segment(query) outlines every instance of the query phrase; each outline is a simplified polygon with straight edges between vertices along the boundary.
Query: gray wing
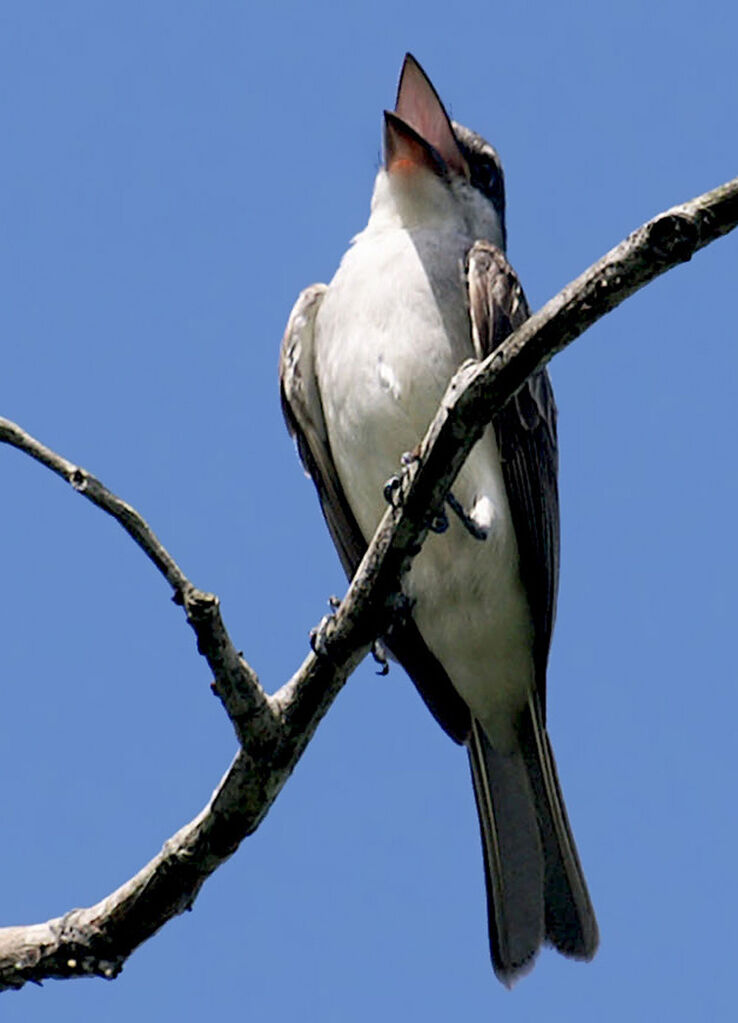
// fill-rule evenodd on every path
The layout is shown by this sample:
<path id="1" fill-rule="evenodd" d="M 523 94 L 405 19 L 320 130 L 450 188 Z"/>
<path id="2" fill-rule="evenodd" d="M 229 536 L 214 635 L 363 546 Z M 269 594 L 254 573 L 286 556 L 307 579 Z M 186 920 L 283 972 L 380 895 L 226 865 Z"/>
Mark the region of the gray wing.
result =
<path id="1" fill-rule="evenodd" d="M 523 387 L 492 420 L 499 446 L 506 489 L 514 523 L 519 553 L 521 577 L 528 597 L 534 624 L 534 649 L 537 687 L 545 721 L 545 686 L 546 668 L 555 615 L 559 568 L 559 506 L 557 481 L 558 463 L 555 402 L 548 372 L 544 369 L 532 375 Z M 468 290 L 473 339 L 478 358 L 483 358 L 496 349 L 505 338 L 529 317 L 529 309 L 518 278 L 501 251 L 487 242 L 476 242 L 468 256 Z"/>
<path id="2" fill-rule="evenodd" d="M 315 484 L 325 520 L 345 571 L 350 578 L 356 570 L 366 548 L 366 544 L 345 496 L 332 457 L 314 365 L 314 331 L 315 319 L 326 289 L 325 284 L 316 284 L 301 292 L 290 316 L 280 350 L 279 374 L 282 408 L 290 435 L 294 438 L 303 467 Z"/>
<path id="3" fill-rule="evenodd" d="M 304 468 L 315 484 L 325 520 L 348 578 L 352 578 L 365 552 L 367 545 L 346 497 L 335 467 L 323 412 L 319 386 L 315 371 L 314 334 L 315 320 L 327 286 L 317 283 L 301 293 L 291 313 L 281 346 L 279 368 L 282 407 L 289 432 L 294 439 Z M 424 701 L 442 728 L 457 742 L 465 742 L 471 725 L 468 708 L 458 695 L 443 668 L 426 646 L 412 619 L 408 618 L 394 625 L 385 640 L 389 649 L 411 677 Z"/>
<path id="4" fill-rule="evenodd" d="M 559 518 L 557 474 L 556 409 L 548 373 L 544 370 L 536 372 L 492 420 L 500 449 L 504 479 L 518 543 L 521 576 L 528 598 L 534 625 L 534 651 L 537 692 L 518 721 L 519 759 L 499 754 L 475 725 L 469 751 L 484 846 L 491 950 L 496 972 L 507 984 L 531 964 L 542 939 L 573 958 L 592 959 L 598 944 L 597 924 L 565 808 L 545 722 L 546 665 L 554 621 L 559 563 Z M 475 244 L 468 255 L 468 287 L 473 339 L 478 357 L 486 356 L 527 319 L 529 312 L 521 286 L 502 252 L 486 242 Z M 528 843 L 531 812 L 538 839 L 531 847 Z M 525 795 L 521 800 L 516 775 L 524 784 Z"/>

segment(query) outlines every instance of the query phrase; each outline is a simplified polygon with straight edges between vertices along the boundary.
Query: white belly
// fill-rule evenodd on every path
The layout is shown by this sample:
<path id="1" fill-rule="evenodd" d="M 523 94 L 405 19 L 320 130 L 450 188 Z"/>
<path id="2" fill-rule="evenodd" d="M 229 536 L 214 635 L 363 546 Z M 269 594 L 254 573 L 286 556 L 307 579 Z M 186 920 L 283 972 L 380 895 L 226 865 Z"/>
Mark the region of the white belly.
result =
<path id="1" fill-rule="evenodd" d="M 416 250 L 405 231 L 393 231 L 391 237 L 361 239 L 347 254 L 324 299 L 316 323 L 316 366 L 326 423 L 337 470 L 361 530 L 368 542 L 386 509 L 382 486 L 398 470 L 402 453 L 413 449 L 425 432 L 453 373 L 464 359 L 473 355 L 460 263 L 468 242 L 459 237 L 456 253 L 449 245 L 448 266 L 439 268 L 439 281 L 430 281 Z M 444 666 L 456 688 L 491 735 L 504 742 L 511 715 L 524 701 L 533 683 L 532 630 L 529 610 L 519 576 L 517 549 L 494 432 L 490 426 L 471 453 L 452 490 L 468 512 L 481 498 L 493 521 L 487 540 L 475 540 L 449 511 L 450 527 L 446 533 L 429 535 L 405 582 L 405 591 L 415 600 L 413 615 L 427 645 Z M 439 298 L 447 316 L 439 314 Z M 362 272 L 368 263 L 373 273 Z"/>

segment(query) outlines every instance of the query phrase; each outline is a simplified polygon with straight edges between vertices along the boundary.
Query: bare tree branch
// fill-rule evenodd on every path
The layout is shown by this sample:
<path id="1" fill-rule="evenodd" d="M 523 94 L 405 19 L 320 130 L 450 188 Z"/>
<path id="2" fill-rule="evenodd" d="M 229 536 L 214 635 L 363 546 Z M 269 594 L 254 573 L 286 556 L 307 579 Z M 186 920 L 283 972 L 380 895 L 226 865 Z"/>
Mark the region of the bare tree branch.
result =
<path id="1" fill-rule="evenodd" d="M 77 491 L 118 521 L 165 577 L 176 593 L 183 593 L 189 584 L 174 560 L 153 534 L 140 514 L 131 506 L 113 494 L 90 473 L 54 452 L 13 423 L 5 419 L 0 419 L 0 440 L 23 451 L 61 477 Z"/>
<path id="2" fill-rule="evenodd" d="M 31 456 L 67 481 L 76 491 L 109 514 L 122 526 L 149 558 L 172 587 L 174 601 L 185 607 L 188 621 L 196 633 L 199 652 L 205 656 L 215 678 L 215 690 L 222 700 L 240 739 L 240 730 L 256 715 L 270 713 L 266 697 L 258 682 L 256 674 L 236 651 L 222 622 L 217 598 L 194 587 L 136 509 L 115 495 L 90 473 L 59 455 L 7 419 L 0 418 L 0 441 L 11 445 Z"/>
<path id="3" fill-rule="evenodd" d="M 27 981 L 90 975 L 114 978 L 130 953 L 172 917 L 191 907 L 205 879 L 258 827 L 346 679 L 365 654 L 371 641 L 386 630 L 401 590 L 401 579 L 466 457 L 490 419 L 538 367 L 640 287 L 738 225 L 738 184 L 737 180 L 664 213 L 637 230 L 535 314 L 484 362 L 466 364 L 452 381 L 422 444 L 419 459 L 404 469 L 399 506 L 388 509 L 336 615 L 321 630 L 321 656 L 311 653 L 290 681 L 272 696 L 266 696 L 255 674 L 235 648 L 223 624 L 217 598 L 194 588 L 136 510 L 115 496 L 93 476 L 50 450 L 8 420 L 0 419 L 0 440 L 17 447 L 54 471 L 119 522 L 169 582 L 176 602 L 182 604 L 215 679 L 213 684 L 235 728 L 241 748 L 205 809 L 165 843 L 161 852 L 125 884 L 96 905 L 38 925 L 0 928 L 0 990 L 22 987 Z"/>

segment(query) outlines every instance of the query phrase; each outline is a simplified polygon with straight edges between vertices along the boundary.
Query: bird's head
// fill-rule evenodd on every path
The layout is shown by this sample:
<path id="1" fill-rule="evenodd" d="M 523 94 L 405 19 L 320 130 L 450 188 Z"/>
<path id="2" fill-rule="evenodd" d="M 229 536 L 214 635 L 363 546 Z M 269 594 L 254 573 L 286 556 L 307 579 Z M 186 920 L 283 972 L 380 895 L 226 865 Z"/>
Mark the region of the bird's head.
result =
<path id="1" fill-rule="evenodd" d="M 451 120 L 430 80 L 413 56 L 407 53 L 401 72 L 394 111 L 385 111 L 384 146 L 384 165 L 380 193 L 388 192 L 422 221 L 424 211 L 442 216 L 450 214 L 462 217 L 473 238 L 484 238 L 505 249 L 505 207 L 503 171 L 495 149 L 476 133 Z"/>

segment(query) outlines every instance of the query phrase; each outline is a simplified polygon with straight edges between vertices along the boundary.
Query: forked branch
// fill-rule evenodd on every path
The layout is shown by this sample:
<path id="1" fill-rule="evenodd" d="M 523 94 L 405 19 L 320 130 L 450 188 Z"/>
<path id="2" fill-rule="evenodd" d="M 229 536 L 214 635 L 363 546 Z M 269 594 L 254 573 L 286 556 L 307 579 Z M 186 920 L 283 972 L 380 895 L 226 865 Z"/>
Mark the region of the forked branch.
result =
<path id="1" fill-rule="evenodd" d="M 235 648 L 223 624 L 217 597 L 195 589 L 137 511 L 109 491 L 99 480 L 35 440 L 15 424 L 0 418 L 0 440 L 21 450 L 63 477 L 75 490 L 117 519 L 171 585 L 176 603 L 182 604 L 215 679 L 213 685 L 233 724 L 239 743 L 238 753 L 205 809 L 166 842 L 161 852 L 126 883 L 97 904 L 36 925 L 0 928 L 0 990 L 22 987 L 28 981 L 90 975 L 115 978 L 130 953 L 175 915 L 190 907 L 205 879 L 258 827 L 349 674 L 362 659 L 374 638 L 385 631 L 407 567 L 424 539 L 428 521 L 439 509 L 465 458 L 491 418 L 535 370 L 640 287 L 738 225 L 738 183 L 737 179 L 664 213 L 645 224 L 552 299 L 483 362 L 464 365 L 452 381 L 420 448 L 420 459 L 403 470 L 401 506 L 388 509 L 338 611 L 324 630 L 321 656 L 310 653 L 293 677 L 272 696 L 265 694 L 255 674 Z"/>

